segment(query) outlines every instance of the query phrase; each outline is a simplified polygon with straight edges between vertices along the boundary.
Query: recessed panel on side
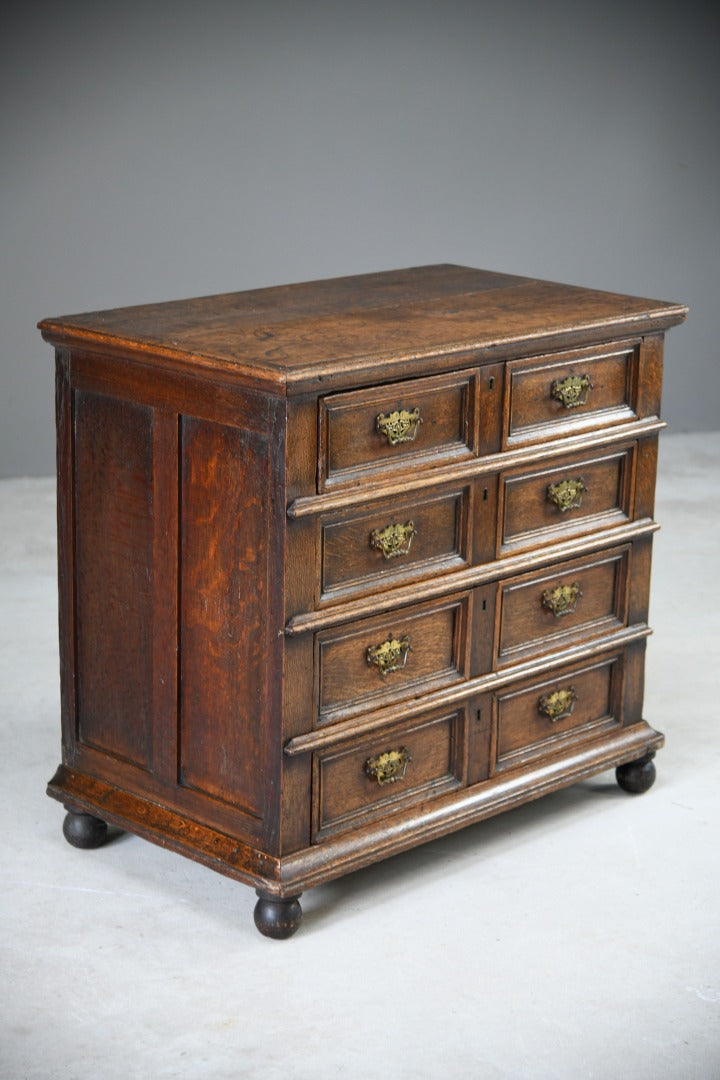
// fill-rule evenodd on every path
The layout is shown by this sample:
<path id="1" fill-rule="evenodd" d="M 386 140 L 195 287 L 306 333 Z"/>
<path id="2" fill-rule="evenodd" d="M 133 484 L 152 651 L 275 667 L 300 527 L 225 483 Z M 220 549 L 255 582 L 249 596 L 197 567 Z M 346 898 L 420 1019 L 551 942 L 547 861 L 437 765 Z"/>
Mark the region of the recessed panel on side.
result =
<path id="1" fill-rule="evenodd" d="M 180 783 L 237 807 L 256 818 L 263 818 L 268 769 L 269 738 L 265 727 L 268 677 L 272 659 L 267 653 L 268 565 L 268 449 L 266 441 L 254 432 L 182 416 L 180 449 L 181 459 L 180 702 Z"/>
<path id="2" fill-rule="evenodd" d="M 153 525 L 153 409 L 96 393 L 76 392 L 74 405 L 75 593 L 77 666 L 77 734 L 80 742 L 148 769 L 152 743 Z"/>

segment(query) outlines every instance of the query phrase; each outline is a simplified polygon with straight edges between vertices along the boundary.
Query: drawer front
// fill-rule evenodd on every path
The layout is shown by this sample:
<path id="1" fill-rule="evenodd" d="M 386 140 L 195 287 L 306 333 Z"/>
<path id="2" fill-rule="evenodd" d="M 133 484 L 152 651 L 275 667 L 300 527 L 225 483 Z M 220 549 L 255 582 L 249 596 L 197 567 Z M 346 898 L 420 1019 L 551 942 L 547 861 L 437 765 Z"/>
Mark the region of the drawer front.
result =
<path id="1" fill-rule="evenodd" d="M 548 754 L 577 738 L 586 738 L 620 725 L 621 719 L 622 683 L 622 656 L 615 656 L 582 666 L 572 666 L 530 683 L 527 679 L 521 684 L 497 693 L 494 702 L 495 762 L 497 771 L 517 766 L 541 754 Z"/>
<path id="2" fill-rule="evenodd" d="M 476 449 L 475 415 L 476 377 L 473 372 L 462 372 L 392 384 L 387 386 L 331 395 L 320 401 L 320 489 L 341 484 L 351 484 L 380 470 L 412 475 L 411 471 L 473 456 Z"/>
<path id="3" fill-rule="evenodd" d="M 506 392 L 507 396 L 507 426 L 504 445 L 508 447 L 576 434 L 581 431 L 621 422 L 628 422 L 637 419 L 635 404 L 639 350 L 639 343 L 633 342 L 601 349 L 576 351 L 523 360 L 510 361 L 507 366 Z"/>
<path id="4" fill-rule="evenodd" d="M 630 549 L 629 545 L 579 560 L 569 561 L 538 572 L 516 576 L 499 584 L 498 621 L 496 656 L 498 665 L 517 662 L 525 657 L 559 649 L 595 636 L 621 629 L 627 623 L 628 580 Z"/>
<path id="5" fill-rule="evenodd" d="M 331 599 L 357 591 L 371 591 L 467 565 L 470 546 L 469 532 L 471 517 L 469 506 L 472 490 L 469 486 L 460 490 L 446 491 L 429 497 L 425 494 L 410 499 L 378 504 L 373 510 L 318 524 L 321 531 L 321 566 L 322 600 Z"/>
<path id="6" fill-rule="evenodd" d="M 634 446 L 611 451 L 591 458 L 570 457 L 559 465 L 529 470 L 513 470 L 500 475 L 501 494 L 499 553 L 556 541 L 562 538 L 623 523 L 632 517 Z"/>
<path id="7" fill-rule="evenodd" d="M 396 701 L 467 678 L 467 632 L 470 595 L 466 593 L 446 600 L 407 608 L 318 633 L 316 637 L 316 661 L 320 722 L 335 720 L 364 709 L 375 708 L 390 700 Z"/>
<path id="8" fill-rule="evenodd" d="M 395 726 L 370 736 L 321 751 L 314 756 L 314 794 L 313 839 L 317 840 L 330 833 L 364 824 L 364 822 L 460 786 L 462 781 L 464 709 L 447 714 L 424 717 L 413 723 Z"/>

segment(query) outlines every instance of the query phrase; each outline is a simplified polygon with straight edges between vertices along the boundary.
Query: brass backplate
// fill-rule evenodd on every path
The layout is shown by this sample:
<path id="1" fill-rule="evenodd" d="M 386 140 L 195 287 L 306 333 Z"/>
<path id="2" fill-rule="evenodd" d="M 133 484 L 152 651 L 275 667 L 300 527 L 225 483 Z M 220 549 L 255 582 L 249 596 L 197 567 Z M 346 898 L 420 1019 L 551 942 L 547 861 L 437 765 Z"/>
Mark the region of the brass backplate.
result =
<path id="1" fill-rule="evenodd" d="M 538 701 L 538 710 L 540 714 L 547 717 L 553 723 L 567 718 L 572 715 L 576 701 L 576 693 L 574 685 L 566 688 L 556 690 L 546 695 L 541 696 Z"/>
<path id="2" fill-rule="evenodd" d="M 551 396 L 558 401 L 566 408 L 573 408 L 587 403 L 589 392 L 592 387 L 589 375 L 585 374 L 580 376 L 572 375 L 553 381 L 551 388 Z"/>
<path id="3" fill-rule="evenodd" d="M 543 591 L 541 599 L 542 605 L 555 616 L 559 617 L 574 613 L 577 606 L 577 602 L 581 595 L 579 584 L 576 582 L 572 584 L 561 584 Z"/>
<path id="4" fill-rule="evenodd" d="M 404 524 L 398 523 L 390 524 L 381 529 L 373 529 L 370 535 L 370 547 L 375 550 L 381 551 L 385 559 L 400 557 L 409 553 L 413 538 L 416 534 L 414 523 L 411 519 Z"/>
<path id="5" fill-rule="evenodd" d="M 411 646 L 409 635 L 398 639 L 390 635 L 387 640 L 375 646 L 368 647 L 366 655 L 367 663 L 377 667 L 382 676 L 404 669 L 406 665 Z"/>
<path id="6" fill-rule="evenodd" d="M 366 760 L 364 768 L 367 775 L 381 785 L 396 782 L 405 778 L 408 764 L 412 761 L 411 755 L 404 746 L 396 750 L 391 750 Z"/>
<path id="7" fill-rule="evenodd" d="M 391 445 L 414 441 L 417 435 L 419 426 L 422 422 L 419 407 L 411 410 L 396 410 L 388 414 L 381 413 L 376 416 L 376 430 L 387 437 L 388 441 Z"/>
<path id="8" fill-rule="evenodd" d="M 582 504 L 583 495 L 588 491 L 583 478 L 563 480 L 555 484 L 550 484 L 547 489 L 547 498 L 563 512 L 571 509 L 580 508 Z"/>

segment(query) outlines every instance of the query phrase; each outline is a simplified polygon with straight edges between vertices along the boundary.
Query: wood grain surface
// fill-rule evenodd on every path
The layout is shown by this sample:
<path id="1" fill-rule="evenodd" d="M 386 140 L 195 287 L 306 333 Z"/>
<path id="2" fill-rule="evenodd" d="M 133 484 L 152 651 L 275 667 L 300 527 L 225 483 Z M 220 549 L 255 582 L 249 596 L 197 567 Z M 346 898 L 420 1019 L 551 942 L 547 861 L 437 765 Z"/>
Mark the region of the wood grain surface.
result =
<path id="1" fill-rule="evenodd" d="M 683 319 L 688 309 L 680 305 L 450 265 L 440 265 L 285 286 L 45 319 L 39 324 L 47 339 L 58 345 L 84 344 L 116 351 L 131 346 L 134 351 L 177 360 L 192 359 L 204 367 L 226 365 L 265 383 L 320 385 L 317 381 L 361 369 L 374 371 L 376 380 L 383 381 L 389 365 L 434 353 L 556 339 L 570 333 L 631 333 L 634 327 L 662 329 Z"/>

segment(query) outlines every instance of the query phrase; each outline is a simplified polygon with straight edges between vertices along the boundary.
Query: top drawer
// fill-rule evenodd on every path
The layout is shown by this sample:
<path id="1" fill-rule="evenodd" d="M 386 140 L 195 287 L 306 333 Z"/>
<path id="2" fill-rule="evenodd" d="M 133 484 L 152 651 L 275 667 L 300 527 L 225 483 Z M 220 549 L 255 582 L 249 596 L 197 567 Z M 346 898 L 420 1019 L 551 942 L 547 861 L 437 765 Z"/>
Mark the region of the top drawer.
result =
<path id="1" fill-rule="evenodd" d="M 335 485 L 350 484 L 379 472 L 411 474 L 418 469 L 473 457 L 477 451 L 476 414 L 476 372 L 466 371 L 400 382 L 379 387 L 333 394 L 320 400 L 320 448 L 319 481 L 320 491 Z"/>
<path id="2" fill-rule="evenodd" d="M 508 362 L 506 384 L 506 420 L 504 444 L 506 448 L 562 437 L 620 422 L 628 422 L 637 419 L 636 397 L 639 354 L 639 341 L 630 341 L 607 346 L 554 354 Z"/>

